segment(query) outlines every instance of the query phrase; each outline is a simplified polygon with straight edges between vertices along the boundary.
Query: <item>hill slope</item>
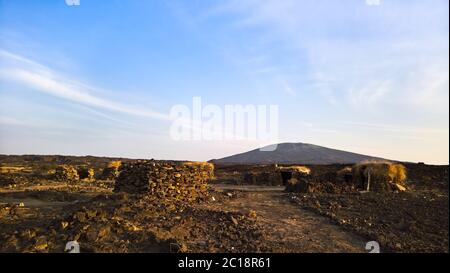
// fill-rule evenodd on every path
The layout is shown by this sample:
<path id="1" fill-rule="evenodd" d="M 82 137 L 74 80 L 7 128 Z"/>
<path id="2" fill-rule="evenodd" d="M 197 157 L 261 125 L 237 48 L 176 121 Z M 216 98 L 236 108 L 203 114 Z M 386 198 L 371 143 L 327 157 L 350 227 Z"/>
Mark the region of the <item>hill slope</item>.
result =
<path id="1" fill-rule="evenodd" d="M 271 163 L 294 164 L 352 164 L 366 160 L 384 160 L 384 159 L 376 157 L 338 150 L 310 144 L 302 143 L 280 143 L 274 151 L 262 151 L 259 149 L 252 150 L 247 152 L 218 159 L 210 160 L 214 163 L 227 164 L 267 164 Z"/>

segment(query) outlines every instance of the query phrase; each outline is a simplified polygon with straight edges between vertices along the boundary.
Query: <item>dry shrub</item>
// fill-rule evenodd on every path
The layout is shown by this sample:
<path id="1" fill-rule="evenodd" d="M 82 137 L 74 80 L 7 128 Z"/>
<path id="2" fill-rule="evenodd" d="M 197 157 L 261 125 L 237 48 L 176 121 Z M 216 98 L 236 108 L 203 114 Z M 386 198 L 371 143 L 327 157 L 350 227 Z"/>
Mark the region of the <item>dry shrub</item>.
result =
<path id="1" fill-rule="evenodd" d="M 121 166 L 122 162 L 118 160 L 116 161 L 110 161 L 107 166 L 107 168 L 113 168 L 117 169 Z"/>
<path id="2" fill-rule="evenodd" d="M 251 218 L 257 218 L 257 214 L 256 211 L 252 210 L 250 210 L 248 214 L 248 217 Z"/>
<path id="3" fill-rule="evenodd" d="M 401 164 L 390 164 L 389 167 L 389 177 L 391 178 L 392 182 L 402 185 L 404 185 L 407 178 L 407 172 L 406 167 Z"/>

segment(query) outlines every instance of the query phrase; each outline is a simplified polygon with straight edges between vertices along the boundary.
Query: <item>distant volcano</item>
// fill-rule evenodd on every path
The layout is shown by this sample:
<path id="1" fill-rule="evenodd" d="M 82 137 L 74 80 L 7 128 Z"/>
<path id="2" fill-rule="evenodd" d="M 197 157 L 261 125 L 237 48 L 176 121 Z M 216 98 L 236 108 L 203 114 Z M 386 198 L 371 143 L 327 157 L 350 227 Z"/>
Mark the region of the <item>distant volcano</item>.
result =
<path id="1" fill-rule="evenodd" d="M 363 161 L 370 160 L 387 160 L 382 158 L 343 151 L 305 143 L 281 143 L 272 151 L 264 151 L 260 149 L 251 150 L 247 152 L 226 157 L 219 159 L 214 159 L 209 162 L 215 163 L 228 164 L 268 164 L 272 163 L 291 164 L 352 164 Z"/>

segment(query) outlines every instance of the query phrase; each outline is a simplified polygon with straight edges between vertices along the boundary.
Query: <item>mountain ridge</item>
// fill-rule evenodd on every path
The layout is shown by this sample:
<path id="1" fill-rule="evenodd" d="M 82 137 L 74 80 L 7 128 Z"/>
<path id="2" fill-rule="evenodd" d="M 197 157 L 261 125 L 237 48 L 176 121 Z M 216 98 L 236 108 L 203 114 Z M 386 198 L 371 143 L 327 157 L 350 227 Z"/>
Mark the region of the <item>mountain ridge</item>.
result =
<path id="1" fill-rule="evenodd" d="M 223 164 L 298 164 L 316 164 L 320 165 L 331 164 L 354 164 L 363 161 L 393 161 L 384 158 L 351 152 L 330 148 L 313 144 L 298 142 L 299 143 L 289 142 L 279 143 L 274 151 L 260 151 L 263 149 L 271 147 L 271 145 L 218 159 L 213 159 L 208 162 Z"/>

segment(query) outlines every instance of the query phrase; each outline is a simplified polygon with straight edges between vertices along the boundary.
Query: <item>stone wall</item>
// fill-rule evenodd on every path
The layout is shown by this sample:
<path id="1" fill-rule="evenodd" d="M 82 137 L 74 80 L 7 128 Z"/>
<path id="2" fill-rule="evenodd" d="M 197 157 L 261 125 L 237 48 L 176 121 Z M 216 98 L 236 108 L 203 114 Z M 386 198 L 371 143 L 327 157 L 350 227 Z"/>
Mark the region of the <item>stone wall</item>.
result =
<path id="1" fill-rule="evenodd" d="M 87 166 L 79 166 L 77 169 L 78 174 L 80 179 L 88 181 L 93 181 L 95 176 L 95 172 L 94 169 Z"/>
<path id="2" fill-rule="evenodd" d="M 279 172 L 247 172 L 242 175 L 242 183 L 248 185 L 257 185 L 272 186 L 276 186 L 283 185 L 282 180 L 282 178 Z"/>
<path id="3" fill-rule="evenodd" d="M 191 162 L 159 161 L 149 160 L 147 161 L 140 161 L 125 163 L 120 167 L 120 173 L 116 180 L 114 192 L 125 192 L 135 194 L 148 194 L 155 195 L 161 198 L 174 198 L 178 200 L 191 201 L 206 197 L 208 193 L 208 182 L 213 176 L 213 164 L 202 162 Z"/>
<path id="4" fill-rule="evenodd" d="M 109 162 L 106 168 L 104 168 L 100 176 L 99 175 L 99 179 L 104 180 L 114 180 L 118 177 L 119 173 L 119 169 L 122 163 L 121 161 L 113 161 Z"/>
<path id="5" fill-rule="evenodd" d="M 57 167 L 55 171 L 54 177 L 56 180 L 65 181 L 74 181 L 79 180 L 79 176 L 77 171 L 74 166 L 68 165 L 61 165 Z"/>

